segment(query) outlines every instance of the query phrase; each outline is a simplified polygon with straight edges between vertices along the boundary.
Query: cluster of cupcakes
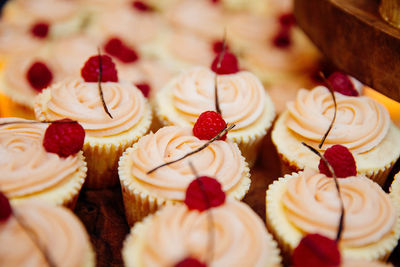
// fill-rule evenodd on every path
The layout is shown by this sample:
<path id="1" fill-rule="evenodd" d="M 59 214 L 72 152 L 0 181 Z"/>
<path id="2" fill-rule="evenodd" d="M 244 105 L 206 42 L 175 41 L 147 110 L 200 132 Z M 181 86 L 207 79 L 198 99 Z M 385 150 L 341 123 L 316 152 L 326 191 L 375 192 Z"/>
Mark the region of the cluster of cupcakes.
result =
<path id="1" fill-rule="evenodd" d="M 73 209 L 82 188 L 99 189 L 121 187 L 126 221 L 132 228 L 124 243 L 122 253 L 126 266 L 278 266 L 291 263 L 295 266 L 343 266 L 387 259 L 400 238 L 399 194 L 400 184 L 398 174 L 388 195 L 381 189 L 400 154 L 400 130 L 391 122 L 387 109 L 370 98 L 358 95 L 354 81 L 344 74 L 334 73 L 321 85 L 311 90 L 301 90 L 273 124 L 277 111 L 264 85 L 294 75 L 305 76 L 305 69 L 269 69 L 268 65 L 251 65 L 252 60 L 268 61 L 261 44 L 267 40 L 259 35 L 269 30 L 255 25 L 267 16 L 261 5 L 253 3 L 242 12 L 243 1 L 175 0 L 168 4 L 122 0 L 110 5 L 99 0 L 73 1 L 66 3 L 41 0 L 36 3 L 13 0 L 5 9 L 4 22 L 30 28 L 31 34 L 45 42 L 30 50 L 22 82 L 37 90 L 23 95 L 26 106 L 32 105 L 36 120 L 0 118 L 0 217 L 0 238 L 21 244 L 27 250 L 10 253 L 6 247 L 0 249 L 0 265 L 16 261 L 23 260 L 21 255 L 29 253 L 37 265 L 67 263 L 71 266 L 94 266 L 94 254 L 82 225 L 66 208 Z M 250 170 L 256 161 L 261 144 L 269 131 L 280 158 L 284 177 L 278 178 L 266 191 L 266 225 L 242 200 L 251 187 Z M 273 20 L 279 25 L 271 40 L 276 49 L 288 49 L 292 44 L 293 16 L 285 15 Z M 173 48 L 184 56 L 205 62 L 193 62 L 168 53 L 168 43 L 174 38 L 188 42 L 185 47 L 190 49 L 206 39 L 214 50 L 206 61 L 199 51 L 186 51 L 178 46 Z M 5 69 L 0 75 L 0 89 L 13 87 L 5 79 L 19 80 L 18 76 L 6 75 L 8 65 L 19 57 L 4 52 Z M 230 37 L 221 38 L 224 23 L 231 20 L 244 28 L 227 29 Z M 297 46 L 289 51 L 279 50 L 275 55 L 286 60 L 299 52 Z M 127 35 L 124 26 L 143 25 L 134 35 Z M 62 8 L 48 15 L 41 5 Z M 14 21 L 20 12 L 33 13 L 22 21 Z M 66 52 L 71 47 L 71 58 L 58 57 L 61 51 Z M 53 236 L 61 239 L 53 248 L 48 244 Z M 92 44 L 102 44 L 98 52 L 90 52 Z M 37 23 L 36 17 L 46 17 L 48 23 Z M 270 75 L 259 75 L 266 70 L 271 70 Z M 89 45 L 81 49 L 80 40 Z M 191 17 L 195 9 L 199 16 Z M 102 3 L 106 8 L 91 3 Z M 82 58 L 82 51 L 89 53 Z"/>

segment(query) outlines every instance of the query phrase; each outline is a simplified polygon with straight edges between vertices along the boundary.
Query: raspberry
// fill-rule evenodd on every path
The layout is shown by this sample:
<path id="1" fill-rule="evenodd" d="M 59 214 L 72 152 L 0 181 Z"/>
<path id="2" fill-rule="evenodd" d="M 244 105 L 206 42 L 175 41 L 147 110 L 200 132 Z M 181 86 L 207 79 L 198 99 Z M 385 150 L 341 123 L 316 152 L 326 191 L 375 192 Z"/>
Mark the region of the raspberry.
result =
<path id="1" fill-rule="evenodd" d="M 47 67 L 45 63 L 37 61 L 32 64 L 28 70 L 26 75 L 28 81 L 31 86 L 31 87 L 40 92 L 45 88 L 50 85 L 51 81 L 52 81 L 53 77 L 51 70 Z"/>
<path id="2" fill-rule="evenodd" d="M 292 263 L 294 267 L 329 267 L 340 266 L 341 260 L 341 256 L 336 242 L 330 239 L 319 234 L 308 234 L 303 238 L 293 252 L 292 257 Z"/>
<path id="3" fill-rule="evenodd" d="M 49 30 L 49 24 L 41 22 L 42 23 L 37 23 L 32 26 L 31 29 L 31 34 L 36 37 L 41 38 L 46 38 L 48 34 Z"/>
<path id="4" fill-rule="evenodd" d="M 282 49 L 284 48 L 288 48 L 291 44 L 290 29 L 286 28 L 282 28 L 274 37 L 272 41 L 275 46 Z"/>
<path id="5" fill-rule="evenodd" d="M 155 10 L 149 5 L 141 1 L 133 1 L 132 4 L 133 8 L 135 8 L 137 10 L 141 12 L 150 12 Z"/>
<path id="6" fill-rule="evenodd" d="M 137 53 L 132 49 L 124 44 L 120 39 L 116 38 L 112 38 L 105 44 L 104 48 L 107 53 L 123 62 L 124 63 L 131 63 L 137 61 L 139 58 Z"/>
<path id="7" fill-rule="evenodd" d="M 85 136 L 85 132 L 82 126 L 78 122 L 73 122 L 69 119 L 63 119 L 50 124 L 45 133 L 43 141 L 43 145 L 47 152 L 54 153 L 58 154 L 61 157 L 67 157 L 76 153 L 82 150 L 83 145 Z"/>
<path id="8" fill-rule="evenodd" d="M 219 0 L 212 0 L 210 1 L 214 4 L 217 4 L 221 1 Z"/>
<path id="9" fill-rule="evenodd" d="M 225 52 L 218 68 L 218 66 L 220 55 L 222 52 L 217 54 L 215 58 L 212 63 L 211 68 L 215 73 L 220 74 L 233 74 L 239 72 L 238 61 L 236 57 L 232 52 L 226 51 Z"/>
<path id="10" fill-rule="evenodd" d="M 178 263 L 173 266 L 175 267 L 206 267 L 207 265 L 194 258 L 189 257 L 184 259 Z"/>
<path id="11" fill-rule="evenodd" d="M 12 212 L 12 210 L 8 199 L 0 190 L 0 222 L 4 222 L 11 216 Z"/>
<path id="12" fill-rule="evenodd" d="M 340 145 L 334 145 L 326 150 L 324 153 L 324 156 L 332 167 L 335 173 L 336 177 L 341 178 L 345 178 L 350 176 L 354 176 L 357 174 L 356 165 L 354 158 L 350 151 L 344 146 Z M 320 172 L 324 174 L 329 177 L 332 177 L 332 175 L 324 161 L 321 159 L 318 167 Z"/>
<path id="13" fill-rule="evenodd" d="M 194 136 L 195 136 L 201 140 L 209 140 L 211 139 L 221 132 L 226 126 L 227 125 L 220 114 L 214 111 L 207 111 L 200 114 L 200 115 L 195 124 L 194 123 L 193 132 Z M 225 140 L 226 138 L 226 134 L 219 139 L 221 140 Z"/>
<path id="14" fill-rule="evenodd" d="M 357 90 L 355 88 L 353 84 L 347 75 L 340 72 L 334 72 L 328 77 L 328 81 L 329 81 L 334 91 L 335 91 L 347 96 L 358 96 L 359 94 Z"/>
<path id="15" fill-rule="evenodd" d="M 184 201 L 187 206 L 189 210 L 196 210 L 203 211 L 213 207 L 217 207 L 225 203 L 225 194 L 222 190 L 221 184 L 215 179 L 210 177 L 205 176 L 201 176 L 190 183 L 186 191 L 186 195 Z"/>
<path id="16" fill-rule="evenodd" d="M 218 54 L 222 52 L 224 43 L 223 41 L 215 41 L 212 45 L 212 49 L 214 53 Z M 226 43 L 225 45 L 225 51 L 228 51 L 229 49 L 228 45 Z"/>
<path id="17" fill-rule="evenodd" d="M 98 82 L 99 77 L 100 61 L 100 55 L 96 55 L 89 58 L 85 63 L 81 70 L 81 75 L 83 79 L 87 82 Z M 115 65 L 110 57 L 106 55 L 101 55 L 102 71 L 102 77 L 101 82 L 118 82 L 118 78 L 117 71 Z"/>
<path id="18" fill-rule="evenodd" d="M 285 14 L 281 14 L 278 19 L 280 24 L 282 28 L 289 28 L 295 25 L 296 21 L 294 16 L 293 13 L 283 13 Z"/>
<path id="19" fill-rule="evenodd" d="M 135 84 L 135 85 L 143 94 L 146 98 L 148 97 L 151 89 L 150 85 L 146 83 L 141 83 L 139 84 Z"/>

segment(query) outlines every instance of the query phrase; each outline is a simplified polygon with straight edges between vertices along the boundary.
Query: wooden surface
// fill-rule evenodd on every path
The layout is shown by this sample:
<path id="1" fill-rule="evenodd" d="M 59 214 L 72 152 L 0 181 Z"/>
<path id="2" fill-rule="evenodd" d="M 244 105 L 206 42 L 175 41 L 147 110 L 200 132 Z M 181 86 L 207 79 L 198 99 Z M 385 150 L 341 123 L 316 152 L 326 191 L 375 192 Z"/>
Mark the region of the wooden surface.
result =
<path id="1" fill-rule="evenodd" d="M 400 102 L 400 30 L 388 24 L 380 16 L 378 10 L 379 0 L 294 0 L 294 11 L 298 24 L 323 53 L 340 69 L 350 74 L 366 84 L 395 100 Z"/>
<path id="2" fill-rule="evenodd" d="M 120 253 L 124 239 L 129 232 L 129 228 L 127 224 L 124 216 L 121 192 L 119 187 L 105 190 L 83 190 L 78 201 L 75 211 L 85 225 L 91 237 L 91 240 L 97 254 L 97 266 L 123 266 Z M 264 140 L 256 166 L 251 171 L 252 184 L 249 192 L 243 201 L 250 205 L 255 212 L 265 221 L 265 192 L 269 184 L 280 176 L 280 163 L 275 149 L 270 140 L 270 136 L 267 136 Z M 397 266 L 400 266 L 400 251 L 397 247 L 389 260 Z M 400 166 L 396 166 L 397 171 Z"/>

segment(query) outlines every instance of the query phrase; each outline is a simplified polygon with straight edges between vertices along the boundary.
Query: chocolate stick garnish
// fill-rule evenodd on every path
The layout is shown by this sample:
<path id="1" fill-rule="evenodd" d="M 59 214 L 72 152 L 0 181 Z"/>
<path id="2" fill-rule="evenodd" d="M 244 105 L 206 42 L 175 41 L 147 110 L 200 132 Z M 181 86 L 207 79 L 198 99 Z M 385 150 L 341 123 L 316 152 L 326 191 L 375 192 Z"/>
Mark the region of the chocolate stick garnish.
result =
<path id="1" fill-rule="evenodd" d="M 197 149 L 192 151 L 178 159 L 168 162 L 167 162 L 152 169 L 146 173 L 148 175 L 162 167 L 169 165 L 184 159 L 198 152 L 199 152 L 209 146 L 211 143 L 220 138 L 226 133 L 236 126 L 233 124 L 229 126 L 225 126 L 224 129 L 206 143 Z"/>
<path id="2" fill-rule="evenodd" d="M 217 69 L 221 68 L 222 60 L 226 51 L 226 29 L 224 29 L 223 41 L 221 53 L 219 55 L 217 65 Z M 217 81 L 218 79 L 218 75 L 216 72 L 215 77 L 215 102 L 216 112 L 217 112 L 222 115 L 219 103 L 218 90 L 218 85 Z"/>
<path id="3" fill-rule="evenodd" d="M 212 262 L 214 246 L 214 239 L 215 241 L 214 232 L 214 221 L 212 212 L 210 208 L 211 208 L 211 204 L 207 194 L 205 190 L 203 182 L 199 179 L 198 180 L 199 176 L 193 165 L 191 161 L 189 161 L 189 165 L 196 178 L 196 182 L 197 182 L 201 190 L 205 200 L 207 208 L 207 214 L 209 218 L 209 222 L 208 226 L 209 230 L 209 238 L 208 242 L 209 252 L 208 262 L 210 263 Z"/>
<path id="4" fill-rule="evenodd" d="M 36 246 L 43 256 L 47 264 L 51 267 L 57 267 L 57 266 L 51 258 L 51 256 L 48 252 L 45 246 L 42 245 L 39 240 L 40 240 L 36 232 L 32 230 L 24 220 L 20 216 L 15 213 L 15 210 L 13 210 L 13 215 L 17 222 L 22 228 L 35 246 Z"/>
<path id="5" fill-rule="evenodd" d="M 111 119 L 113 119 L 113 118 L 107 107 L 106 103 L 105 102 L 102 88 L 101 84 L 102 76 L 102 61 L 100 49 L 98 49 L 99 66 L 99 70 L 98 87 L 99 93 L 102 103 L 104 110 Z"/>
<path id="6" fill-rule="evenodd" d="M 327 166 L 333 177 L 337 191 L 340 202 L 341 210 L 341 214 L 340 216 L 338 229 L 336 238 L 336 242 L 338 242 L 340 239 L 343 231 L 343 227 L 344 215 L 345 215 L 343 199 L 342 199 L 338 182 L 333 168 L 325 157 L 322 155 L 314 148 L 304 142 L 301 143 L 308 148 L 322 159 Z"/>
<path id="7" fill-rule="evenodd" d="M 321 72 L 319 72 L 319 74 L 327 86 L 330 92 L 333 99 L 334 105 L 334 115 L 330 125 L 328 129 L 324 135 L 318 147 L 321 148 L 327 137 L 332 128 L 336 118 L 337 109 L 337 105 L 333 87 L 332 86 L 329 80 L 326 79 L 325 75 Z"/>
<path id="8" fill-rule="evenodd" d="M 22 121 L 10 121 L 2 123 L 0 123 L 0 126 L 3 126 L 15 124 L 32 124 L 49 123 L 47 124 L 56 123 L 77 123 L 77 121 L 70 120 L 66 121 L 59 121 L 61 120 L 55 121 L 46 120 L 42 121 L 26 121 L 20 120 Z"/>

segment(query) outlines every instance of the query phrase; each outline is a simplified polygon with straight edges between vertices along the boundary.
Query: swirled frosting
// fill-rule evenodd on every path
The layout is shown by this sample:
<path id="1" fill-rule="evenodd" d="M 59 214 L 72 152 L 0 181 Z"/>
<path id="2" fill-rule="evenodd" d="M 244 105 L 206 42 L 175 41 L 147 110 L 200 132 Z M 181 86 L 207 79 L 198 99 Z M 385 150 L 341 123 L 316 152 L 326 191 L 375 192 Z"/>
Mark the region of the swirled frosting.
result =
<path id="1" fill-rule="evenodd" d="M 143 266 L 172 266 L 188 256 L 194 257 L 211 266 L 278 266 L 276 250 L 262 222 L 249 207 L 239 201 L 228 200 L 224 205 L 211 209 L 212 215 L 214 245 L 211 253 L 209 245 L 210 231 L 210 217 L 208 212 L 189 211 L 186 206 L 168 206 L 152 217 L 141 239 L 142 243 L 138 244 L 139 248 L 138 255 Z M 212 252 L 212 262 L 207 262 L 208 257 Z"/>
<path id="2" fill-rule="evenodd" d="M 338 180 L 342 198 L 344 203 L 345 212 L 344 223 L 344 229 L 341 241 L 342 245 L 348 247 L 359 247 L 368 245 L 377 242 L 392 232 L 397 215 L 388 195 L 380 188 L 380 186 L 364 176 L 355 176 Z M 334 239 L 336 235 L 340 213 L 340 204 L 335 185 L 334 180 L 307 167 L 304 172 L 287 180 L 287 189 L 282 198 L 282 202 L 285 209 L 285 214 L 292 225 L 306 233 L 319 233 Z"/>
<path id="3" fill-rule="evenodd" d="M 257 121 L 264 114 L 266 94 L 262 85 L 258 78 L 250 72 L 242 71 L 235 74 L 227 75 L 219 75 L 217 78 L 219 102 L 223 117 L 229 123 L 233 123 L 237 126 L 232 130 L 234 131 L 248 127 Z M 201 113 L 208 110 L 215 110 L 215 80 L 216 74 L 207 68 L 203 67 L 196 67 L 180 75 L 172 85 L 172 94 L 174 107 L 184 119 L 193 125 Z"/>
<path id="4" fill-rule="evenodd" d="M 19 197 L 48 190 L 64 182 L 84 164 L 77 156 L 70 156 L 66 158 L 60 158 L 56 153 L 48 153 L 42 145 L 44 133 L 48 125 L 44 124 L 26 124 L 24 119 L 8 118 L 6 119 L 1 119 L 0 123 L 11 121 L 20 120 L 21 124 L 13 124 L 0 126 L 0 190 L 4 192 L 9 198 Z"/>
<path id="5" fill-rule="evenodd" d="M 14 213 L 6 222 L 0 223 L 0 242 L 2 245 L 0 248 L 0 266 L 48 266 L 45 260 L 42 252 L 38 249 L 38 245 L 32 242 L 32 238 L 37 238 L 37 242 L 42 246 L 56 266 L 75 267 L 83 266 L 91 250 L 86 232 L 80 222 L 74 217 L 70 211 L 64 208 L 47 205 L 41 203 L 34 202 L 30 203 L 22 203 L 14 207 Z M 28 232 L 24 228 L 29 228 Z M 22 227 L 20 223 L 26 227 Z"/>
<path id="6" fill-rule="evenodd" d="M 76 14 L 78 10 L 79 6 L 79 1 L 75 0 L 67 0 L 69 1 L 61 0 L 33 0 L 35 1 L 27 0 L 20 0 L 16 2 L 19 8 L 21 8 L 26 16 L 26 14 L 30 14 L 33 18 L 31 19 L 42 20 L 49 22 L 55 22 L 64 20 L 69 18 Z"/>
<path id="7" fill-rule="evenodd" d="M 116 83 L 112 82 L 102 83 L 102 88 L 105 102 L 113 118 L 112 119 L 105 113 L 98 90 L 98 84 L 86 82 L 80 80 L 70 79 L 53 85 L 48 89 L 51 96 L 47 103 L 46 112 L 46 117 L 52 120 L 63 118 L 68 118 L 78 121 L 83 127 L 88 136 L 99 137 L 115 135 L 131 129 L 140 122 L 145 113 L 145 107 L 146 103 L 142 93 L 134 86 L 129 82 L 120 82 Z"/>
<path id="8" fill-rule="evenodd" d="M 343 95 L 339 93 L 335 93 L 337 105 L 337 113 L 333 128 L 326 139 L 324 149 L 334 144 L 340 144 L 345 146 L 354 153 L 362 153 L 370 150 L 377 146 L 387 134 L 390 124 L 390 118 L 386 109 L 380 104 L 372 99 L 363 96 L 359 97 L 351 97 Z M 334 113 L 334 103 L 331 95 L 327 88 L 319 86 L 310 91 L 304 90 L 300 90 L 295 101 L 287 104 L 290 115 L 287 124 L 288 128 L 305 138 L 317 143 L 321 140 L 328 128 L 332 120 Z"/>
<path id="9" fill-rule="evenodd" d="M 237 146 L 232 141 L 216 141 L 210 144 L 208 147 L 184 160 L 178 162 L 164 167 L 148 175 L 146 173 L 152 169 L 166 162 L 174 160 L 198 148 L 207 142 L 203 140 L 200 140 L 192 134 L 192 129 L 172 126 L 162 128 L 155 133 L 151 133 L 141 138 L 134 148 L 128 155 L 132 163 L 130 172 L 138 185 L 146 190 L 166 199 L 179 200 L 183 200 L 185 196 L 185 192 L 188 185 L 195 178 L 188 164 L 189 159 L 199 171 L 199 175 L 204 175 L 215 177 L 222 185 L 224 191 L 228 193 L 236 189 L 243 177 L 243 173 L 245 168 L 245 163 Z"/>

